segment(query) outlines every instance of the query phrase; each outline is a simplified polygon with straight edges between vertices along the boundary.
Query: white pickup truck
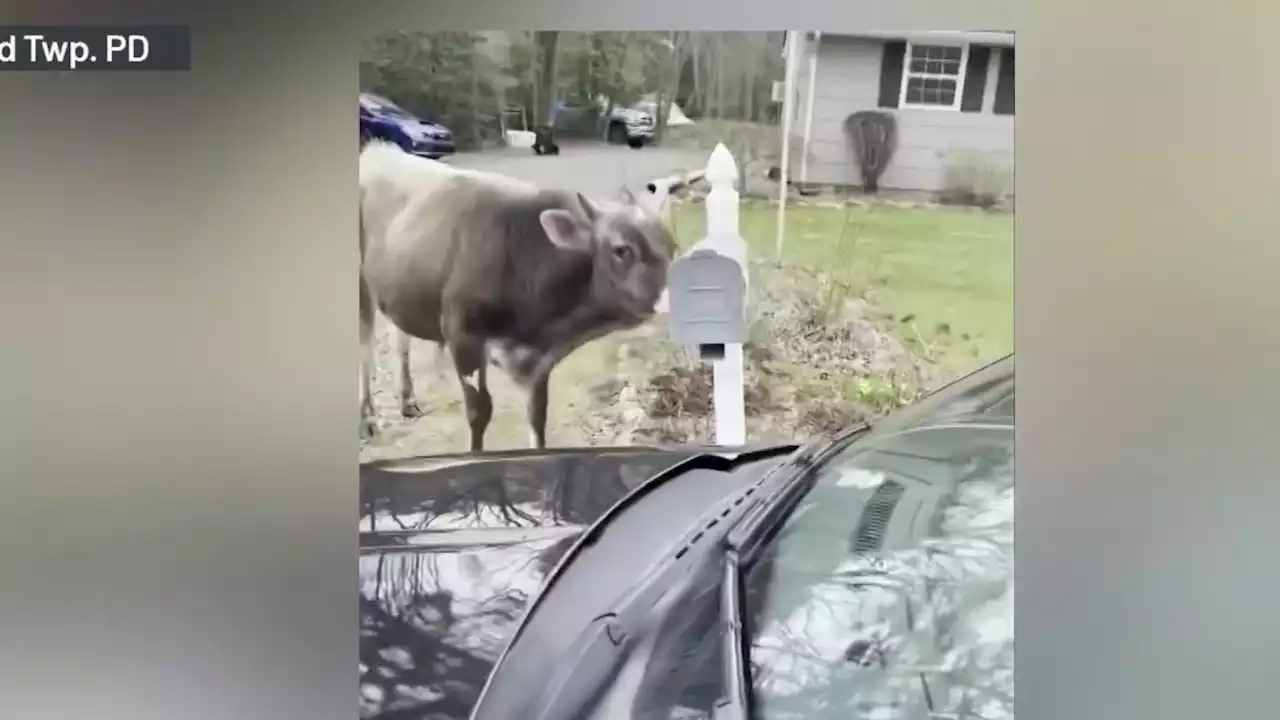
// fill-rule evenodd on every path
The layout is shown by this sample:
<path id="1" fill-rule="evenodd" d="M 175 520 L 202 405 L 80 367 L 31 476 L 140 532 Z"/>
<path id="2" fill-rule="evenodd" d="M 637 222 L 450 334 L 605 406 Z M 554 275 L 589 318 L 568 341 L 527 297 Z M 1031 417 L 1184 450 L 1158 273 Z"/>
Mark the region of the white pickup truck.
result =
<path id="1" fill-rule="evenodd" d="M 607 136 L 608 142 L 615 144 L 626 144 L 634 148 L 639 148 L 651 141 L 654 135 L 656 126 L 655 117 L 650 113 L 637 108 L 615 108 L 610 115 Z"/>
<path id="2" fill-rule="evenodd" d="M 558 134 L 583 134 L 599 136 L 601 131 L 610 144 L 625 144 L 638 149 L 649 143 L 654 137 L 656 123 L 654 114 L 638 107 L 615 107 L 609 112 L 607 128 L 603 125 L 604 119 L 599 117 L 609 106 L 606 98 L 598 98 L 599 109 L 590 108 L 590 104 L 562 103 L 558 105 L 554 121 L 554 126 Z"/>
<path id="3" fill-rule="evenodd" d="M 656 103 L 651 100 L 643 100 L 632 105 L 615 107 L 610 111 L 606 128 L 600 116 L 608 106 L 607 99 L 599 98 L 599 110 L 592 110 L 589 100 L 586 104 L 558 103 L 553 123 L 557 135 L 569 135 L 601 137 L 601 132 L 610 144 L 625 144 L 633 148 L 642 148 L 653 140 L 656 129 Z M 512 106 L 506 113 L 510 119 L 505 126 L 510 142 L 514 143 L 513 138 L 521 137 L 520 147 L 532 142 L 533 134 L 528 126 L 526 109 L 520 106 Z M 672 106 L 668 123 L 669 127 L 693 123 L 677 107 Z"/>

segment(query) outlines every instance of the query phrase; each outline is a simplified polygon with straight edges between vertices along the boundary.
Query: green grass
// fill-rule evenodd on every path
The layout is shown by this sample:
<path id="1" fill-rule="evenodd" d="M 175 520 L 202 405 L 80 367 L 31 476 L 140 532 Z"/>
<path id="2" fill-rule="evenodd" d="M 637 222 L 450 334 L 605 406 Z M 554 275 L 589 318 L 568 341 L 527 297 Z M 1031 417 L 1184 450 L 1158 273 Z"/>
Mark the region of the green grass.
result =
<path id="1" fill-rule="evenodd" d="M 920 350 L 923 344 L 948 374 L 961 373 L 1013 351 L 1013 216 L 958 209 L 905 209 L 885 207 L 832 207 L 791 205 L 787 207 L 783 262 L 805 265 L 860 287 L 870 288 L 884 310 L 893 316 L 902 339 Z M 775 259 L 776 209 L 760 203 L 743 203 L 739 227 L 754 260 Z M 696 241 L 704 230 L 704 207 L 698 203 L 678 206 L 672 222 L 683 246 Z"/>

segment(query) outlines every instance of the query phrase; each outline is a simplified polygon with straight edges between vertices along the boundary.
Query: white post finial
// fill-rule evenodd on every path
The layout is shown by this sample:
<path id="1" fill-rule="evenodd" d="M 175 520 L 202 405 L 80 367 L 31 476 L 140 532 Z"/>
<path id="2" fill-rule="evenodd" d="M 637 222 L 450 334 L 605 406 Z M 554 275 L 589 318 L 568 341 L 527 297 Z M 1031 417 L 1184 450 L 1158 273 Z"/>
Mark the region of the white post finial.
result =
<path id="1" fill-rule="evenodd" d="M 718 143 L 707 162 L 705 177 L 711 188 L 705 200 L 706 224 L 706 237 L 714 243 L 728 243 L 735 248 L 742 240 L 738 238 L 739 226 L 739 194 L 735 188 L 739 178 L 738 167 L 732 154 L 723 143 Z M 731 249 L 727 252 L 721 248 L 716 249 L 733 256 L 745 265 L 745 247 L 739 250 Z"/>
<path id="2" fill-rule="evenodd" d="M 707 162 L 706 169 L 706 179 L 713 189 L 724 188 L 735 189 L 738 178 L 738 169 L 734 158 L 726 146 L 722 143 L 718 143 Z"/>

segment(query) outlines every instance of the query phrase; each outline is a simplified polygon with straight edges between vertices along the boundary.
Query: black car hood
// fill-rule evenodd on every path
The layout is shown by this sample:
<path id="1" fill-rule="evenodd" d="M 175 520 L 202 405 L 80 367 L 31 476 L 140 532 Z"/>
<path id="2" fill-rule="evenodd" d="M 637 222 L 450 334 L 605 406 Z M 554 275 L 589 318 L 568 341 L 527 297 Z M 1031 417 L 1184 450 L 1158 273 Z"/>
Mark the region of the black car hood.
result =
<path id="1" fill-rule="evenodd" d="M 360 535 L 361 718 L 466 718 L 493 666 L 528 606 L 540 591 L 544 577 L 583 532 L 617 502 L 653 475 L 704 451 L 697 448 L 601 448 L 431 457 L 365 464 L 360 469 L 361 502 Z"/>

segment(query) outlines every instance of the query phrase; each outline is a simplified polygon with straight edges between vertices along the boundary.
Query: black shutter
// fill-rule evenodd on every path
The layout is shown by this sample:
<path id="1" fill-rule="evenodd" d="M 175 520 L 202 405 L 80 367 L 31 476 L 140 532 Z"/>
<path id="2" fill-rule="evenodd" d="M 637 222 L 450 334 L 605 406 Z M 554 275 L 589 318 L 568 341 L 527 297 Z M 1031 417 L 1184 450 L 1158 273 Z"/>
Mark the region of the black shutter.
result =
<path id="1" fill-rule="evenodd" d="M 993 113 L 1004 115 L 1013 115 L 1015 110 L 1015 59 L 1014 48 L 1005 48 L 1002 55 L 998 75 L 993 108 Z"/>
<path id="2" fill-rule="evenodd" d="M 899 104 L 906 46 L 906 41 L 887 41 L 883 46 L 880 75 L 879 106 L 886 108 L 897 108 Z"/>
<path id="3" fill-rule="evenodd" d="M 960 106 L 961 112 L 981 112 L 983 103 L 986 81 L 991 54 L 992 46 L 980 45 L 970 45 L 965 73 L 964 88 Z"/>

